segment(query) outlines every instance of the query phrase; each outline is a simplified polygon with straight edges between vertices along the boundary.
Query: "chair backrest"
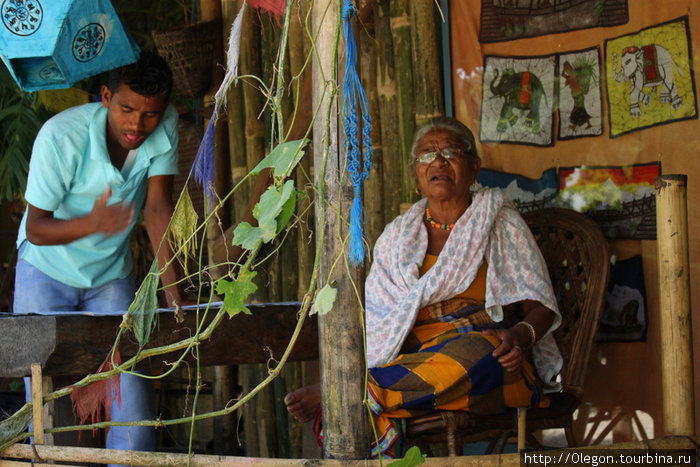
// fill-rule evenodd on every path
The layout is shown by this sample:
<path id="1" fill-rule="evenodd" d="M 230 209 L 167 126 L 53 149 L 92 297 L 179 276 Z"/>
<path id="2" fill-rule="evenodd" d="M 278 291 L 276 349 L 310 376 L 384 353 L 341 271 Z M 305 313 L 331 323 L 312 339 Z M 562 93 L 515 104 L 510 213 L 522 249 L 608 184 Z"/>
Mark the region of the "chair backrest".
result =
<path id="1" fill-rule="evenodd" d="M 559 208 L 547 208 L 527 213 L 523 216 L 530 228 L 541 250 L 547 265 L 562 317 L 562 324 L 553 334 L 564 358 L 561 379 L 564 390 L 573 394 L 580 399 L 583 392 L 583 385 L 591 351 L 594 344 L 603 307 L 609 272 L 609 255 L 606 241 L 599 226 L 587 216 L 572 210 Z"/>

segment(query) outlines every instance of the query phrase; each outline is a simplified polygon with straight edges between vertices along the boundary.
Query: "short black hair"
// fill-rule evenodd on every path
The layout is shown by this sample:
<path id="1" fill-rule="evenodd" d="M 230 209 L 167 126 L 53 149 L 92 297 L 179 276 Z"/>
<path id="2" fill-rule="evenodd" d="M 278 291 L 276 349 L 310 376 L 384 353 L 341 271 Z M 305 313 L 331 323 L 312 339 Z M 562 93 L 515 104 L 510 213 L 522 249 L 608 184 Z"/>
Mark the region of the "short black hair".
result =
<path id="1" fill-rule="evenodd" d="M 112 93 L 116 92 L 121 84 L 125 84 L 133 91 L 143 96 L 170 95 L 173 84 L 172 72 L 168 64 L 162 57 L 155 53 L 147 51 L 142 51 L 138 60 L 134 63 L 114 69 L 109 72 L 108 83 L 108 87 Z"/>

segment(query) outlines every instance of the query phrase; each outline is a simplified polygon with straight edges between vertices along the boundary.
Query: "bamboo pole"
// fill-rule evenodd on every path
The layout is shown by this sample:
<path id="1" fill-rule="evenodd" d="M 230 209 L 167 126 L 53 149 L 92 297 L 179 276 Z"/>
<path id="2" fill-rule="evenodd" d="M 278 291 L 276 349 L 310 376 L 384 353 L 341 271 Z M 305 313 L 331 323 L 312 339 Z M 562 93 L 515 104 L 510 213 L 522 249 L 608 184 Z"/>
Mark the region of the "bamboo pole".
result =
<path id="1" fill-rule="evenodd" d="M 228 124 L 221 122 L 215 122 L 215 144 L 214 148 L 215 162 L 214 199 L 209 201 L 213 207 L 217 202 L 216 198 L 226 194 L 231 188 Z M 235 398 L 234 389 L 235 371 L 231 366 L 218 365 L 212 368 L 213 382 L 212 392 L 213 404 L 217 409 L 225 407 L 229 401 Z M 236 421 L 233 413 L 213 419 L 213 430 L 214 452 L 221 454 L 227 454 L 235 452 L 234 440 L 236 429 Z M 214 256 L 214 246 L 216 241 L 223 233 L 223 226 L 229 225 L 231 221 L 228 210 L 220 209 L 209 221 L 206 229 L 207 237 L 207 247 L 210 266 L 217 260 Z M 205 106 L 213 105 L 215 101 L 214 96 L 223 79 L 223 71 L 219 64 L 225 63 L 223 45 L 224 32 L 229 32 L 222 28 L 222 34 L 217 34 L 212 76 L 212 86 L 204 101 Z M 222 5 L 220 0 L 200 0 L 201 16 L 202 21 L 217 20 L 219 25 L 228 24 L 223 21 Z M 211 270 L 212 278 L 216 280 L 228 272 L 226 267 L 216 267 Z"/>
<path id="2" fill-rule="evenodd" d="M 360 74 L 362 84 L 368 99 L 372 125 L 371 134 L 373 152 L 372 157 L 372 167 L 364 188 L 365 231 L 368 242 L 371 247 L 383 230 L 386 223 L 384 211 L 383 174 L 383 147 L 381 139 L 381 123 L 379 111 L 379 98 L 377 90 L 377 50 L 374 29 L 374 20 L 372 15 L 368 15 L 367 19 L 358 30 L 358 50 Z"/>
<path id="3" fill-rule="evenodd" d="M 340 218 L 347 218 L 352 200 L 352 190 L 349 185 L 349 178 L 342 171 L 345 166 L 339 133 L 341 128 L 338 118 L 337 90 L 332 84 L 339 82 L 340 67 L 335 54 L 344 47 L 339 44 L 339 24 L 342 4 L 336 0 L 314 2 L 312 8 L 313 31 L 318 32 L 315 42 L 317 48 L 313 68 L 313 98 L 314 108 L 320 107 L 320 116 L 314 121 L 314 160 L 316 185 L 318 192 L 316 203 L 318 245 L 317 252 L 322 251 L 319 269 L 319 286 L 324 286 L 327 282 L 336 282 L 337 296 L 331 311 L 319 318 L 319 346 L 320 350 L 322 409 L 324 437 L 323 454 L 325 458 L 358 459 L 367 457 L 369 445 L 369 427 L 362 401 L 365 390 L 361 369 L 365 368 L 362 314 L 357 298 L 362 296 L 362 268 L 343 268 L 343 262 L 347 226 Z"/>
<path id="4" fill-rule="evenodd" d="M 399 208 L 401 201 L 402 171 L 405 167 L 402 163 L 407 154 L 403 152 L 399 131 L 400 125 L 397 89 L 397 83 L 395 75 L 393 39 L 391 33 L 391 14 L 389 2 L 381 1 L 375 4 L 374 11 L 374 28 L 377 47 L 377 82 L 378 106 L 380 118 L 381 146 L 382 181 L 384 188 L 384 224 L 388 223 L 400 213 Z"/>
<path id="5" fill-rule="evenodd" d="M 441 68 L 439 59 L 440 55 L 438 47 L 436 18 L 435 13 L 435 0 L 413 0 L 410 5 L 413 75 L 415 107 L 415 116 L 416 124 L 420 125 L 429 119 L 443 114 Z"/>
<path id="6" fill-rule="evenodd" d="M 293 113 L 284 121 L 289 128 L 287 140 L 296 140 L 310 135 L 311 107 L 311 84 L 310 67 L 304 68 L 310 43 L 304 31 L 304 21 L 308 14 L 309 2 L 299 2 L 294 5 L 289 30 L 289 69 L 291 75 L 288 94 L 293 102 Z M 313 266 L 313 247 L 312 236 L 313 210 L 309 209 L 312 194 L 309 188 L 309 174 L 313 157 L 311 145 L 307 145 L 306 153 L 295 170 L 294 176 L 297 190 L 301 192 L 307 191 L 307 196 L 298 198 L 296 212 L 300 221 L 295 229 L 296 234 L 290 243 L 294 242 L 296 259 L 292 264 L 296 272 L 296 291 L 291 291 L 295 298 L 304 296 L 310 283 Z M 293 458 L 301 458 L 305 426 L 292 417 L 286 416 L 289 450 L 289 456 Z M 303 374 L 305 362 L 290 362 L 284 367 L 282 375 L 286 387 L 285 394 L 304 386 Z M 287 410 L 283 402 L 281 406 L 282 410 Z"/>
<path id="7" fill-rule="evenodd" d="M 215 166 L 213 199 L 205 201 L 205 212 L 211 212 L 211 208 L 217 205 L 217 199 L 230 190 L 228 138 L 228 127 L 220 122 L 214 122 L 214 156 Z M 222 34 L 216 34 L 216 45 L 214 49 L 214 63 L 212 63 L 212 86 L 203 99 L 204 107 L 211 109 L 214 102 L 214 96 L 223 78 L 222 69 L 216 64 L 223 63 Z M 211 217 L 206 228 L 207 245 L 207 255 L 211 262 L 214 258 L 214 246 L 216 241 L 222 234 L 222 226 L 230 224 L 230 218 L 226 209 L 218 209 L 215 216 Z M 222 14 L 220 0 L 200 0 L 201 21 L 211 21 L 218 20 L 216 24 L 221 24 Z M 212 268 L 211 272 L 215 280 L 228 272 L 223 268 Z M 204 123 L 205 128 L 209 123 L 208 118 Z"/>
<path id="8" fill-rule="evenodd" d="M 246 162 L 247 170 L 253 169 L 265 155 L 265 141 L 264 124 L 261 114 L 264 104 L 264 97 L 259 88 L 259 83 L 251 79 L 244 79 L 240 84 L 243 90 L 243 95 L 245 122 Z M 261 34 L 257 10 L 253 8 L 246 8 L 243 18 L 241 44 L 248 44 L 240 49 L 239 73 L 243 75 L 262 76 L 262 69 L 260 52 Z M 259 420 L 260 401 L 267 399 L 269 391 L 266 387 L 251 403 L 245 405 L 243 409 L 243 421 L 245 436 L 245 454 L 251 456 L 258 456 L 265 455 L 267 447 L 266 440 L 260 437 L 260 425 L 265 425 L 265 420 Z M 257 385 L 259 376 L 262 372 L 260 365 L 242 365 L 238 376 L 243 378 L 243 391 L 248 392 Z M 258 290 L 255 294 L 255 300 L 264 301 L 268 300 L 267 289 L 264 285 L 267 281 L 265 271 L 258 269 L 259 273 L 257 277 Z M 245 191 L 249 198 L 253 192 L 254 180 L 250 180 Z"/>
<path id="9" fill-rule="evenodd" d="M 41 365 L 36 363 L 31 365 L 31 396 L 33 404 L 33 426 L 34 444 L 44 444 L 45 440 L 43 410 L 43 395 L 42 386 L 43 386 Z"/>
<path id="10" fill-rule="evenodd" d="M 248 172 L 246 157 L 245 124 L 243 101 L 243 88 L 240 83 L 236 83 L 229 88 L 227 96 L 227 110 L 226 114 L 228 129 L 231 185 L 236 186 Z M 243 0 L 224 0 L 222 4 L 222 11 L 225 35 L 225 42 L 228 43 L 228 38 L 232 24 L 241 7 Z M 248 202 L 243 189 L 233 197 L 233 221 L 237 224 L 246 210 Z"/>
<path id="11" fill-rule="evenodd" d="M 664 424 L 665 432 L 672 435 L 691 435 L 695 433 L 692 327 L 691 317 L 688 244 L 686 175 L 664 175 L 656 179 L 656 205 L 661 335 L 661 351 Z"/>
<path id="12" fill-rule="evenodd" d="M 245 124 L 246 153 L 247 169 L 251 170 L 263 159 L 265 152 L 265 142 L 264 125 L 261 116 L 264 105 L 264 97 L 260 91 L 258 82 L 246 78 L 240 85 L 243 89 Z M 262 76 L 262 70 L 260 52 L 260 29 L 257 10 L 253 8 L 246 8 L 243 20 L 241 44 L 249 44 L 240 50 L 240 75 L 247 75 Z M 249 195 L 253 190 L 254 180 L 251 180 L 247 191 Z"/>
<path id="13" fill-rule="evenodd" d="M 394 0 L 390 2 L 391 20 L 391 30 L 393 42 L 397 98 L 399 118 L 400 153 L 401 157 L 399 165 L 402 183 L 401 198 L 401 203 L 413 203 L 416 198 L 414 191 L 415 185 L 414 178 L 411 174 L 408 156 L 410 152 L 412 140 L 415 129 L 414 81 L 411 49 L 412 45 L 411 35 L 410 4 L 409 0 Z"/>
<path id="14" fill-rule="evenodd" d="M 306 61 L 312 42 L 304 30 L 310 8 L 308 2 L 300 2 L 294 14 L 289 33 L 289 43 L 294 45 L 290 47 L 289 62 L 294 79 L 290 84 L 295 103 L 295 113 L 292 121 L 288 122 L 290 127 L 289 140 L 295 140 L 304 137 L 311 137 L 310 125 L 313 112 L 311 98 L 311 70 Z M 306 153 L 295 170 L 296 187 L 298 191 L 305 193 L 297 202 L 297 213 L 300 221 L 297 238 L 297 264 L 298 284 L 297 297 L 303 297 L 306 293 L 312 276 L 313 264 L 313 245 L 314 219 L 310 201 L 313 197 L 313 191 L 311 187 L 313 172 L 313 145 L 306 146 Z"/>

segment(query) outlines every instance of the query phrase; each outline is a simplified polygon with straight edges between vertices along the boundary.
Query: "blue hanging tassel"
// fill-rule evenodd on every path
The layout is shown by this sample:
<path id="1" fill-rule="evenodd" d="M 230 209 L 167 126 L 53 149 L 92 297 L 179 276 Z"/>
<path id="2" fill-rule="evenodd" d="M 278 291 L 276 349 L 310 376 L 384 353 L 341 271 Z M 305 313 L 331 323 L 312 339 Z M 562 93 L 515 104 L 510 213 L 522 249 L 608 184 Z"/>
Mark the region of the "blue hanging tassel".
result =
<path id="1" fill-rule="evenodd" d="M 192 168 L 193 177 L 203 188 L 210 209 L 213 205 L 214 191 L 215 156 L 215 134 L 214 127 L 221 111 L 225 110 L 227 105 L 226 98 L 227 92 L 238 76 L 238 68 L 243 18 L 247 2 L 243 2 L 240 10 L 232 24 L 231 28 L 226 59 L 227 63 L 227 71 L 221 84 L 215 95 L 215 101 L 213 113 L 210 119 L 203 138 L 199 146 Z"/>
<path id="2" fill-rule="evenodd" d="M 372 154 L 371 119 L 368 100 L 357 73 L 357 48 L 350 20 L 355 13 L 351 0 L 345 0 L 343 6 L 343 25 L 346 47 L 346 60 L 343 87 L 343 108 L 344 128 L 348 161 L 348 168 L 353 186 L 353 201 L 350 216 L 350 228 L 349 263 L 356 266 L 363 263 L 365 255 L 363 232 L 362 184 L 369 174 L 372 164 L 371 158 Z M 362 140 L 360 140 L 357 110 L 358 100 L 362 119 Z M 364 152 L 360 149 L 363 142 Z"/>
<path id="3" fill-rule="evenodd" d="M 199 146 L 192 168 L 194 178 L 203 188 L 210 208 L 213 200 L 214 190 L 214 173 L 215 169 L 214 154 L 215 138 L 214 123 L 214 117 L 209 122 L 202 140 Z"/>

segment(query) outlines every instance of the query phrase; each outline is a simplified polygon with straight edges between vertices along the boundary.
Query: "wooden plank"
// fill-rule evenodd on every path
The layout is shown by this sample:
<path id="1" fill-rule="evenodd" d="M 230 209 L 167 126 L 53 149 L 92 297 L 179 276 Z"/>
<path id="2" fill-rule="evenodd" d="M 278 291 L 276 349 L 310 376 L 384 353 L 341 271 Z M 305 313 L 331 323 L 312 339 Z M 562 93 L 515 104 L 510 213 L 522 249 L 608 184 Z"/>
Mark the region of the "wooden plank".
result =
<path id="1" fill-rule="evenodd" d="M 29 375 L 31 363 L 41 363 L 44 375 L 82 375 L 94 372 L 106 357 L 113 344 L 122 320 L 122 314 L 95 316 L 83 314 L 23 315 L 1 313 L 0 318 L 0 377 L 17 377 Z M 200 364 L 205 366 L 214 365 L 232 365 L 244 363 L 265 363 L 271 358 L 279 358 L 285 349 L 297 323 L 298 303 L 294 302 L 247 305 L 252 315 L 239 314 L 229 319 L 225 317 L 209 339 L 200 343 Z M 148 348 L 171 344 L 192 336 L 197 326 L 197 317 L 194 311 L 183 312 L 184 321 L 178 324 L 172 309 L 162 309 L 159 314 L 159 323 L 151 338 Z M 318 337 L 317 324 L 312 320 L 307 320 L 291 356 L 291 361 L 310 360 L 318 358 Z M 135 355 L 138 349 L 136 341 L 125 336 L 121 340 L 120 351 L 123 360 Z M 149 364 L 154 368 L 164 368 L 173 355 L 153 357 Z M 208 313 L 205 323 L 210 322 L 216 312 L 215 308 Z"/>
<path id="2" fill-rule="evenodd" d="M 202 454 L 173 453 L 133 451 L 123 451 L 89 448 L 46 446 L 33 446 L 25 444 L 16 444 L 0 452 L 3 458 L 0 465 L 20 465 L 11 462 L 10 458 L 95 463 L 116 463 L 136 465 L 163 466 L 183 465 L 212 467 L 217 466 L 235 466 L 254 465 L 258 467 L 299 466 L 338 467 L 379 467 L 388 463 L 386 460 L 370 459 L 354 460 L 324 459 L 281 459 L 206 455 Z M 621 451 L 636 450 L 641 452 L 677 450 L 688 451 L 685 455 L 691 455 L 695 451 L 700 440 L 697 436 L 673 437 L 596 446 L 587 446 L 570 449 L 565 448 L 541 451 L 558 459 L 561 453 L 565 458 L 567 452 L 575 452 L 580 455 L 619 455 Z M 426 467 L 438 466 L 445 467 L 455 467 L 467 465 L 482 466 L 507 466 L 520 467 L 521 463 L 521 455 L 517 453 L 445 457 L 427 457 L 422 465 Z"/>

